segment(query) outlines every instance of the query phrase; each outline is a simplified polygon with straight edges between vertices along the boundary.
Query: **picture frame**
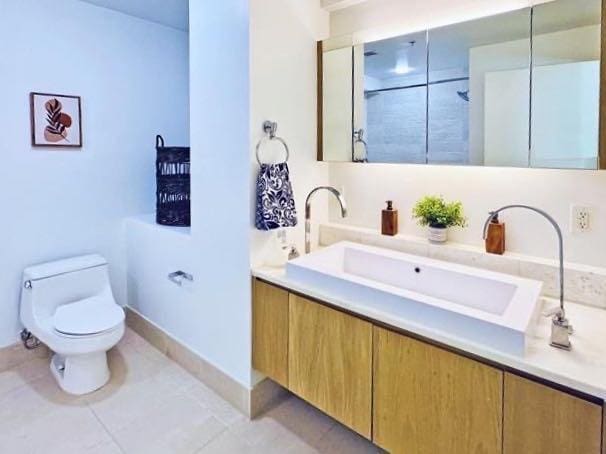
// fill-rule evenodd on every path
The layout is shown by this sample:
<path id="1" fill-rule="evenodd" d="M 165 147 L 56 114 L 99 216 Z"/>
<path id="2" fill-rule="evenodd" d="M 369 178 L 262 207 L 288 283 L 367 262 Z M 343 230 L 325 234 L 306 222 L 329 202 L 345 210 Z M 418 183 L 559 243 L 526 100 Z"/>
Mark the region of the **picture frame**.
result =
<path id="1" fill-rule="evenodd" d="M 82 148 L 82 130 L 81 97 L 77 96 L 35 92 L 30 92 L 31 143 L 32 147 L 77 148 Z"/>

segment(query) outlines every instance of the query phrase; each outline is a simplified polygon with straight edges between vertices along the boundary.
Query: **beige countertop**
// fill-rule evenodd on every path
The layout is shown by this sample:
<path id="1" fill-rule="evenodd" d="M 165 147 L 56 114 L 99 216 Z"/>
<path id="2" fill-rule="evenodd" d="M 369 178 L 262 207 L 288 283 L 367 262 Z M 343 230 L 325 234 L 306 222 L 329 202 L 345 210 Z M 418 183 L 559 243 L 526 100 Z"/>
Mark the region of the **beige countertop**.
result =
<path id="1" fill-rule="evenodd" d="M 366 306 L 339 299 L 320 289 L 307 285 L 303 285 L 288 277 L 284 268 L 258 267 L 252 269 L 252 276 L 343 309 L 468 353 L 502 365 L 601 399 L 606 401 L 606 310 L 574 303 L 566 303 L 567 315 L 575 329 L 571 339 L 573 346 L 572 351 L 557 350 L 549 345 L 550 329 L 550 318 L 540 317 L 534 334 L 528 339 L 525 356 L 514 356 L 492 349 L 488 346 L 476 344 L 449 334 L 432 329 Z M 556 306 L 558 301 L 548 298 L 542 298 L 542 304 L 546 307 Z"/>

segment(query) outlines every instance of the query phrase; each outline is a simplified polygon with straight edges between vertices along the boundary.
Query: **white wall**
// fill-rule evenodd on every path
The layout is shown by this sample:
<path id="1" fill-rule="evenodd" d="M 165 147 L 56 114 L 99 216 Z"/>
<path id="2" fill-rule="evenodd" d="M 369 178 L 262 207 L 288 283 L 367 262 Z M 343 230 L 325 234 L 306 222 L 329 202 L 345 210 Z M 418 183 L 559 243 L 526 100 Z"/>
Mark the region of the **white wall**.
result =
<path id="1" fill-rule="evenodd" d="M 458 242 L 482 245 L 482 225 L 489 211 L 510 203 L 524 203 L 542 208 L 554 216 L 561 225 L 565 235 L 567 261 L 598 266 L 606 266 L 606 235 L 606 172 L 575 170 L 562 171 L 554 170 L 435 166 L 374 164 L 370 165 L 342 164 L 331 164 L 330 175 L 331 184 L 338 188 L 344 188 L 349 208 L 348 224 L 376 228 L 380 228 L 380 212 L 386 200 L 391 199 L 400 211 L 400 233 L 422 236 L 426 233 L 411 220 L 411 209 L 416 200 L 427 194 L 443 194 L 447 199 L 462 200 L 469 219 L 469 227 L 465 229 L 451 229 L 451 239 Z M 539 216 L 521 211 L 511 211 L 503 214 L 503 219 L 507 224 L 507 250 L 542 257 L 555 258 L 557 253 L 555 233 L 549 224 Z M 592 231 L 582 234 L 571 234 L 568 225 L 571 203 L 593 207 Z"/>
<path id="2" fill-rule="evenodd" d="M 289 164 L 299 222 L 296 228 L 289 229 L 289 239 L 295 242 L 301 252 L 304 246 L 304 204 L 307 193 L 316 186 L 328 183 L 328 164 L 316 162 L 316 41 L 325 38 L 328 32 L 328 15 L 320 9 L 319 0 L 310 1 L 290 0 L 252 0 L 251 4 L 251 66 L 250 70 L 251 104 L 250 128 L 251 142 L 251 179 L 253 184 L 258 172 L 258 165 L 254 156 L 254 146 L 262 136 L 261 126 L 264 120 L 278 121 L 278 135 L 286 139 L 291 151 Z M 275 234 L 252 229 L 252 251 L 251 260 L 253 264 L 261 263 Z M 326 195 L 322 194 L 314 200 L 313 211 L 314 224 L 327 220 L 327 208 Z M 283 150 L 270 144 L 262 149 L 263 160 L 271 161 L 283 157 Z M 254 203 L 254 188 L 251 192 L 251 226 L 253 225 Z M 314 236 L 319 229 L 314 227 Z"/>
<path id="3" fill-rule="evenodd" d="M 379 228 L 380 212 L 386 199 L 393 199 L 400 210 L 401 232 L 423 236 L 424 231 L 416 226 L 410 218 L 410 210 L 416 200 L 426 194 L 443 194 L 446 198 L 462 200 L 470 220 L 469 228 L 463 230 L 453 229 L 452 236 L 453 240 L 471 244 L 481 244 L 481 227 L 488 211 L 505 204 L 519 202 L 538 206 L 553 214 L 564 229 L 567 261 L 606 266 L 606 202 L 606 172 L 570 170 L 571 171 L 467 167 L 447 167 L 404 165 L 363 165 L 330 163 L 330 182 L 338 188 L 344 188 L 349 207 L 348 224 Z M 384 37 L 417 29 L 500 12 L 514 8 L 528 6 L 531 2 L 524 0 L 477 1 L 469 0 L 435 0 L 423 2 L 396 0 L 375 0 L 331 14 L 331 35 L 336 36 L 363 30 L 357 35 L 365 37 Z M 550 232 L 551 227 L 541 218 L 531 213 L 513 212 L 506 213 L 508 250 L 552 258 L 556 256 L 555 235 Z M 593 206 L 592 231 L 584 234 L 572 235 L 568 227 L 571 203 Z M 334 221 L 338 220 L 333 212 Z"/>
<path id="4" fill-rule="evenodd" d="M 19 329 L 18 312 L 21 272 L 28 264 L 96 251 L 110 259 L 115 294 L 120 303 L 125 303 L 124 254 L 121 242 L 121 219 L 137 213 L 153 211 L 155 189 L 154 166 L 154 136 L 161 132 L 170 143 L 188 144 L 187 37 L 185 33 L 75 0 L 58 0 L 51 2 L 21 0 L 2 2 L 0 18 L 0 40 L 5 43 L 0 61 L 0 84 L 2 88 L 2 117 L 0 185 L 4 194 L 0 253 L 2 268 L 0 275 L 0 346 L 16 342 Z M 84 148 L 76 150 L 33 149 L 30 144 L 29 103 L 28 94 L 32 91 L 82 95 Z"/>
<path id="5" fill-rule="evenodd" d="M 195 329 L 183 338 L 196 352 L 245 386 L 251 384 L 251 294 L 249 240 L 251 208 L 250 203 L 250 178 L 249 45 L 249 2 L 245 0 L 190 0 L 190 49 L 192 200 L 192 235 L 191 248 L 193 273 L 196 279 L 195 302 L 184 316 L 195 321 Z"/>

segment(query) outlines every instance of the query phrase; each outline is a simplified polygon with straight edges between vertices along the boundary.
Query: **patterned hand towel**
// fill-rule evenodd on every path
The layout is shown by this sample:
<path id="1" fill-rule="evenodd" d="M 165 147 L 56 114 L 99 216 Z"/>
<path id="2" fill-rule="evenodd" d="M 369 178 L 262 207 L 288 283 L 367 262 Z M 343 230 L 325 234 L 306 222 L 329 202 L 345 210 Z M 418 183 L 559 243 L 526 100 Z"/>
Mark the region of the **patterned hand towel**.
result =
<path id="1" fill-rule="evenodd" d="M 286 227 L 291 227 L 297 225 L 297 217 L 292 187 L 290 182 L 288 166 L 286 162 L 277 164 L 261 164 L 260 170 L 257 180 L 257 201 L 255 221 L 256 228 L 260 230 L 271 230 Z"/>

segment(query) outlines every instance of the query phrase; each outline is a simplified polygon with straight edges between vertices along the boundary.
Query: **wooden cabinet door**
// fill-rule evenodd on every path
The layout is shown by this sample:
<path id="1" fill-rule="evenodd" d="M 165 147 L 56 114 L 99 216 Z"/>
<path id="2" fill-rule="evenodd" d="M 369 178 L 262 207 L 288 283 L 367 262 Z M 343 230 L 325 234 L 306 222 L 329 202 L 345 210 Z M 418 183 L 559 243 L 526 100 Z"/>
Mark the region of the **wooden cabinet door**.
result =
<path id="1" fill-rule="evenodd" d="M 602 410 L 600 406 L 506 372 L 504 394 L 505 398 L 504 417 L 504 454 L 530 453 L 535 454 L 601 454 Z"/>
<path id="2" fill-rule="evenodd" d="M 289 352 L 289 386 L 290 390 L 326 413 L 367 438 L 371 438 L 372 336 L 372 325 L 364 321 L 295 295 L 290 294 Z"/>
<path id="3" fill-rule="evenodd" d="M 253 368 L 266 375 L 284 387 L 288 387 L 288 316 L 289 304 L 287 291 L 255 279 L 253 283 L 254 287 L 253 292 Z"/>
<path id="4" fill-rule="evenodd" d="M 502 452 L 502 397 L 503 375 L 501 371 L 453 353 L 375 326 L 374 331 L 374 369 L 373 442 L 391 453 L 420 454 L 446 453 L 451 454 L 497 454 Z"/>

